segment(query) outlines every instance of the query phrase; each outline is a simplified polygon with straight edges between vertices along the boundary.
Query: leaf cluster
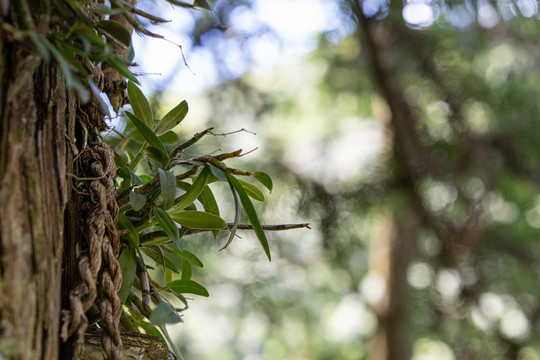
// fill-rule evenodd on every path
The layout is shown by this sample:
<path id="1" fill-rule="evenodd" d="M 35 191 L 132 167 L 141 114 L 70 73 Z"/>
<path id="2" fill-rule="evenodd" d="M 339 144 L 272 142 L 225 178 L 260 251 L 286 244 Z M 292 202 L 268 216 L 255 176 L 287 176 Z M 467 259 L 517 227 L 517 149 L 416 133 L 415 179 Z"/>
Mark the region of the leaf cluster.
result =
<path id="1" fill-rule="evenodd" d="M 216 239 L 222 231 L 229 231 L 224 249 L 234 240 L 242 209 L 245 213 L 267 257 L 271 259 L 269 244 L 252 201 L 264 201 L 264 195 L 260 188 L 237 177 L 242 176 L 252 177 L 271 192 L 273 180 L 264 172 L 250 172 L 229 167 L 224 163 L 228 159 L 241 156 L 243 150 L 213 155 L 192 155 L 184 151 L 206 135 L 213 135 L 212 129 L 208 129 L 185 141 L 171 144 L 163 141 L 168 138 L 176 138 L 171 130 L 183 121 L 188 112 L 187 101 L 181 102 L 160 119 L 155 117 L 147 99 L 134 82 L 128 82 L 128 92 L 132 110 L 125 112 L 134 129 L 115 146 L 115 159 L 118 170 L 117 187 L 117 200 L 120 207 L 118 226 L 121 232 L 124 247 L 119 258 L 123 275 L 122 287 L 119 293 L 127 310 L 122 321 L 125 327 L 133 330 L 143 328 L 147 333 L 159 335 L 158 328 L 167 336 L 164 324 L 178 322 L 182 319 L 176 313 L 188 307 L 187 295 L 210 296 L 205 287 L 192 279 L 194 268 L 203 268 L 203 263 L 196 255 L 185 248 L 184 237 L 195 232 L 210 231 Z M 219 182 L 227 183 L 233 200 L 235 214 L 233 223 L 229 225 L 220 215 L 220 208 L 210 185 Z M 170 299 L 176 299 L 185 306 L 179 310 L 175 307 Z"/>
<path id="2" fill-rule="evenodd" d="M 92 77 L 96 64 L 106 64 L 131 81 L 138 82 L 135 76 L 129 68 L 133 61 L 134 51 L 131 41 L 131 27 L 140 34 L 163 39 L 163 36 L 150 31 L 141 24 L 138 18 L 145 18 L 155 25 L 169 21 L 148 13 L 131 5 L 126 0 L 112 0 L 105 3 L 93 0 L 55 0 L 45 1 L 35 7 L 43 7 L 46 14 L 38 18 L 28 0 L 14 1 L 10 8 L 11 23 L 3 21 L 0 30 L 10 33 L 12 38 L 21 41 L 30 40 L 46 63 L 56 61 L 59 65 L 69 89 L 75 89 L 83 102 L 89 102 L 91 91 L 99 98 L 99 87 L 95 85 Z M 210 9 L 208 1 L 196 1 L 192 4 L 176 0 L 165 0 L 174 6 L 193 9 L 201 8 Z M 116 19 L 124 19 L 129 25 L 129 30 Z M 116 49 L 123 49 L 120 54 Z"/>

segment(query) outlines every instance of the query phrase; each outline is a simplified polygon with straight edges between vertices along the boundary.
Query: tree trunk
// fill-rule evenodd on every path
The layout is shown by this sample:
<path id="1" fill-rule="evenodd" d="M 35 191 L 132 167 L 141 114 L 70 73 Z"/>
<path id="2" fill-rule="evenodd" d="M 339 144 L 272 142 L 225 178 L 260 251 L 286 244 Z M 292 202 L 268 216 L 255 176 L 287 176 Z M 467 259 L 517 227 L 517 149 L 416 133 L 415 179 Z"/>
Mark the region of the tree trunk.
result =
<path id="1" fill-rule="evenodd" d="M 373 360 L 409 360 L 411 356 L 410 340 L 408 335 L 409 321 L 407 307 L 408 290 L 407 279 L 407 270 L 410 259 L 411 251 L 415 241 L 417 221 L 410 206 L 405 206 L 403 210 L 397 212 L 385 211 L 381 214 L 378 226 L 378 236 L 373 237 L 370 249 L 370 271 L 379 275 L 384 284 L 384 294 L 374 307 L 378 318 L 378 329 L 371 341 L 368 359 Z"/>
<path id="2" fill-rule="evenodd" d="M 70 139 L 74 138 L 76 100 L 66 91 L 64 78 L 55 63 L 44 64 L 29 39 L 14 39 L 13 34 L 0 30 L 0 234 L 0 359 L 57 359 L 59 352 L 59 336 L 61 303 L 62 257 L 65 236 L 70 236 L 64 229 L 67 206 L 70 200 L 71 183 L 66 174 L 71 172 L 72 157 Z"/>

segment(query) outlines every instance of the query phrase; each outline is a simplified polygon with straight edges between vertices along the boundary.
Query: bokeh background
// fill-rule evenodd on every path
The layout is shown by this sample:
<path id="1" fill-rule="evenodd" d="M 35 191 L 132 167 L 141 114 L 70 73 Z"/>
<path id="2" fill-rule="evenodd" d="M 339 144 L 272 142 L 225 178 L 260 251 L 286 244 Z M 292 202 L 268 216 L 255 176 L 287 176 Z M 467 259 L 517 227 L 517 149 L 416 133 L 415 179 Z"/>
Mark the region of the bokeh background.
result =
<path id="1" fill-rule="evenodd" d="M 200 151 L 258 150 L 238 160 L 238 167 L 269 172 L 276 186 L 265 202 L 256 205 L 264 224 L 310 222 L 311 228 L 268 234 L 274 261 L 268 262 L 254 235 L 244 231 L 226 250 L 218 251 L 225 240 L 205 234 L 192 235 L 183 245 L 198 254 L 206 266 L 193 277 L 209 289 L 210 298 L 194 298 L 179 325 L 169 328 L 187 360 L 280 359 L 395 360 L 540 359 L 539 319 L 540 315 L 540 195 L 540 18 L 537 0 L 390 0 L 211 0 L 212 11 L 175 10 L 165 1 L 140 0 L 139 7 L 173 22 L 147 28 L 164 35 L 169 41 L 134 36 L 135 59 L 144 91 L 152 96 L 157 112 L 162 114 L 185 98 L 191 110 L 177 132 L 185 138 L 212 125 L 220 134 L 243 129 L 249 130 L 201 142 Z M 221 209 L 226 220 L 232 221 L 232 209 Z"/>

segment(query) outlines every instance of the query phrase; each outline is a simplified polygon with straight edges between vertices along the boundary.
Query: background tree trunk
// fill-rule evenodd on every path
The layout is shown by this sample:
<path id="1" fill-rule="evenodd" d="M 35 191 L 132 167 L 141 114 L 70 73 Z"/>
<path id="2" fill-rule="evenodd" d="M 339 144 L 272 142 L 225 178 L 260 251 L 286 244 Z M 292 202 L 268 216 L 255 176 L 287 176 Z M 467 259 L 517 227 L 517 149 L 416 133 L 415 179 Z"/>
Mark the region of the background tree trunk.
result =
<path id="1" fill-rule="evenodd" d="M 61 300 L 62 253 L 64 248 L 64 237 L 71 235 L 64 230 L 65 214 L 71 191 L 70 178 L 65 175 L 71 171 L 72 155 L 68 138 L 74 139 L 75 113 L 75 99 L 67 93 L 63 76 L 55 64 L 44 64 L 29 40 L 14 41 L 10 33 L 0 32 L 0 117 L 1 121 L 0 144 L 0 338 L 0 358 L 33 359 L 57 359 L 59 352 L 59 335 Z"/>
<path id="2" fill-rule="evenodd" d="M 413 211 L 410 206 L 404 206 L 403 210 L 397 211 L 384 210 L 380 215 L 377 229 L 378 235 L 373 238 L 370 247 L 370 271 L 379 275 L 384 282 L 384 294 L 374 307 L 378 320 L 378 329 L 371 341 L 368 359 L 373 360 L 408 360 L 411 356 L 411 349 L 408 331 L 409 325 L 407 306 L 408 293 L 407 288 L 407 270 L 410 260 L 411 250 L 415 243 L 417 221 Z"/>

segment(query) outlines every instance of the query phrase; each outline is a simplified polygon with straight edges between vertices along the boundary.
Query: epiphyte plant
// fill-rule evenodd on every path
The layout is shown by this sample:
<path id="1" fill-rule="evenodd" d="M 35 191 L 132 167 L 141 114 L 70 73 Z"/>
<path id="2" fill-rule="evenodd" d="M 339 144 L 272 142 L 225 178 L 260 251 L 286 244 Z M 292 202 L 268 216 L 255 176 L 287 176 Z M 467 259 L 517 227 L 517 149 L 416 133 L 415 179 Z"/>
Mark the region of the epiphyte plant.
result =
<path id="1" fill-rule="evenodd" d="M 264 195 L 260 188 L 238 177 L 251 177 L 271 192 L 273 187 L 271 177 L 263 172 L 251 172 L 230 167 L 225 164 L 226 160 L 243 156 L 242 150 L 211 155 L 192 155 L 186 150 L 208 135 L 214 135 L 212 127 L 197 133 L 187 140 L 165 147 L 165 139 L 177 139 L 176 133 L 170 131 L 181 123 L 187 115 L 188 105 L 186 101 L 181 102 L 160 119 L 155 118 L 148 100 L 134 82 L 129 82 L 127 90 L 132 109 L 124 112 L 132 127 L 118 142 L 114 148 L 116 165 L 118 169 L 117 188 L 117 202 L 120 208 L 118 225 L 123 241 L 123 248 L 119 260 L 123 275 L 123 281 L 119 294 L 126 310 L 121 319 L 122 325 L 129 330 L 144 329 L 148 334 L 160 335 L 157 329 L 161 330 L 171 349 L 180 357 L 163 324 L 182 321 L 177 312 L 188 308 L 186 294 L 209 296 L 208 290 L 192 279 L 193 267 L 202 267 L 203 263 L 196 255 L 185 248 L 183 242 L 185 236 L 203 231 L 211 232 L 216 239 L 221 231 L 229 231 L 223 250 L 232 242 L 238 229 L 253 230 L 267 258 L 271 260 L 270 247 L 264 230 L 284 230 L 309 226 L 307 224 L 261 225 L 252 200 L 265 201 Z M 234 205 L 234 222 L 228 223 L 220 217 L 220 210 L 210 185 L 215 182 L 224 182 L 228 184 Z M 177 298 L 185 307 L 178 309 L 170 303 L 169 297 Z M 241 209 L 246 213 L 249 224 L 239 224 Z M 125 150 L 132 141 L 137 148 L 134 154 Z M 153 266 L 159 267 L 159 278 L 151 276 Z"/>

